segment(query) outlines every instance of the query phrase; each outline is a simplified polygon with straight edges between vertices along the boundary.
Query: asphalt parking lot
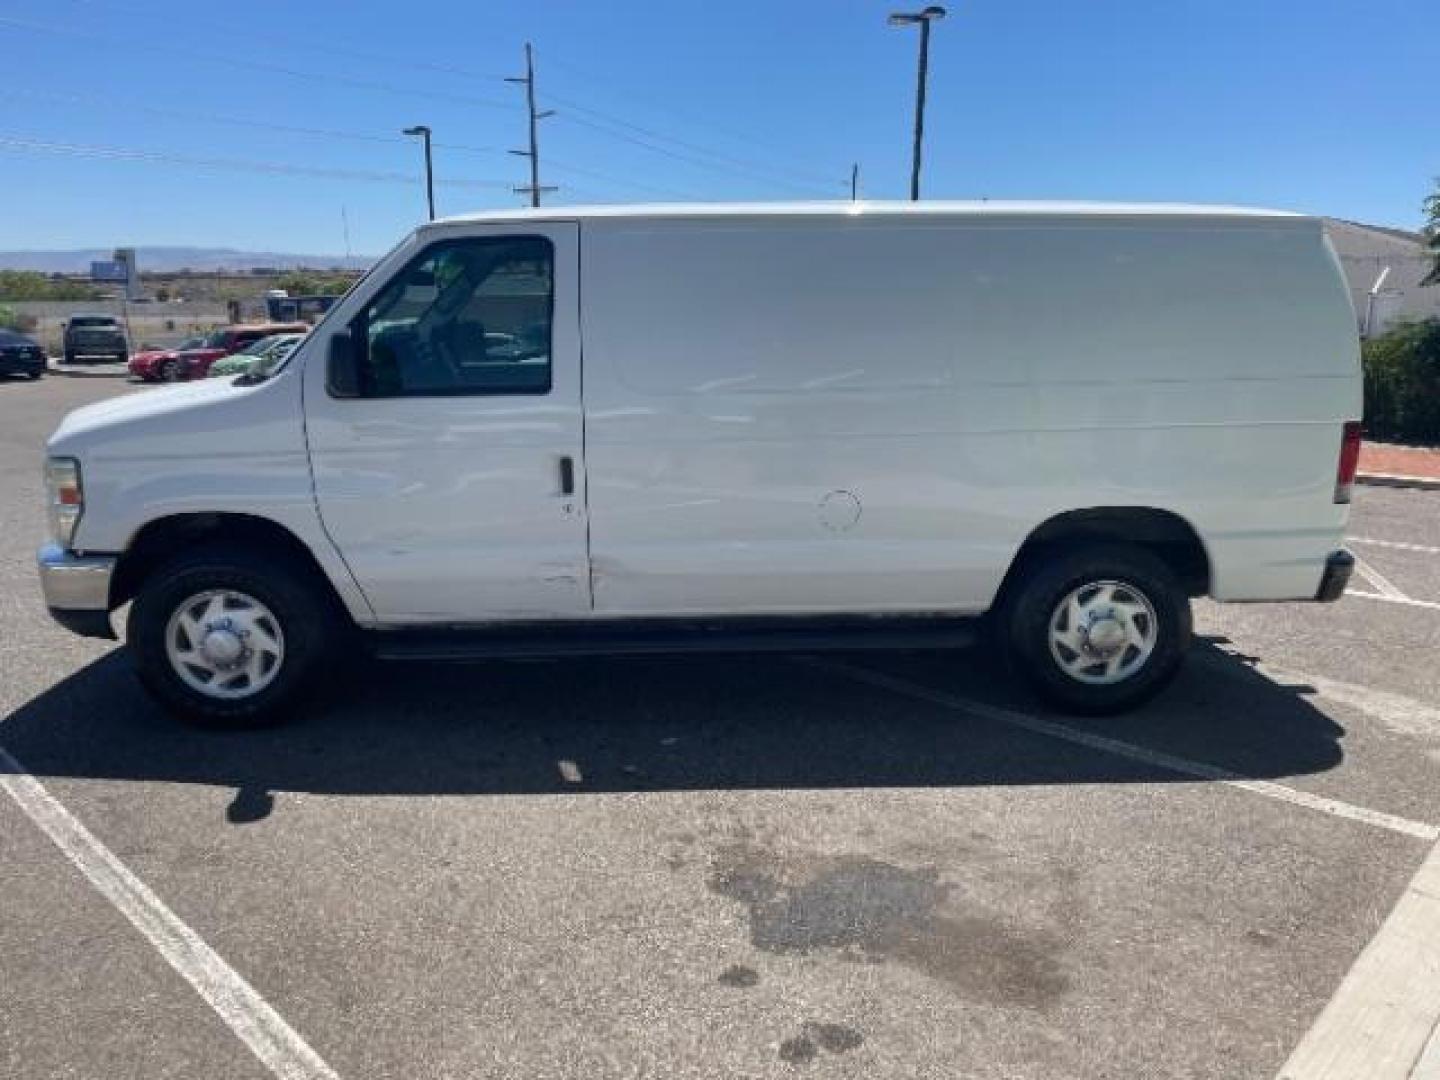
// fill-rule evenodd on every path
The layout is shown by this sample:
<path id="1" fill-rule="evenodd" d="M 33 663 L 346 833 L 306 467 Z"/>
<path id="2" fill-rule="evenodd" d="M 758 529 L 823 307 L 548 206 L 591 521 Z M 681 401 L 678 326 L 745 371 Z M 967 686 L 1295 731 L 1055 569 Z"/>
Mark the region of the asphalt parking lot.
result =
<path id="1" fill-rule="evenodd" d="M 0 737 L 11 798 L 0 797 L 0 1075 L 19 1077 L 525 1077 L 900 1076 L 993 1078 L 1274 1077 L 1386 918 L 1434 844 L 1440 799 L 1440 493 L 1360 488 L 1351 529 L 1363 571 L 1337 605 L 1197 606 L 1198 645 L 1178 685 L 1144 711 L 1103 723 L 1058 719 L 994 674 L 985 653 L 730 657 L 380 666 L 346 677 L 294 727 L 236 736 L 178 728 L 144 697 L 117 647 L 69 636 L 44 615 L 30 559 L 43 531 L 39 475 L 43 438 L 69 407 L 137 389 L 117 380 L 0 382 Z M 123 913 L 127 907 L 37 825 L 35 806 L 59 805 L 261 999 L 295 1038 L 264 1064 L 222 1003 L 214 1008 Z M 30 776 L 54 799 L 24 809 Z"/>

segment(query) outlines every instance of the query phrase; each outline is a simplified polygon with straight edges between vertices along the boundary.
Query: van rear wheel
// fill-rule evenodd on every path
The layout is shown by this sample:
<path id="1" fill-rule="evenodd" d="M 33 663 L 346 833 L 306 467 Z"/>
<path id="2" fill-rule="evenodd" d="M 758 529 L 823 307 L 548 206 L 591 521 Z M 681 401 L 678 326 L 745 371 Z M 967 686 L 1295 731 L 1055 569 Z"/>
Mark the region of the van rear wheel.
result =
<path id="1" fill-rule="evenodd" d="M 247 728 L 289 720 L 321 663 L 333 621 L 330 609 L 311 582 L 283 561 L 232 547 L 217 546 L 181 556 L 150 574 L 131 607 L 126 634 L 142 682 L 171 712 L 187 722 L 218 728 Z"/>
<path id="2" fill-rule="evenodd" d="M 1107 715 L 1133 708 L 1155 695 L 1173 679 L 1190 643 L 1192 625 L 1189 599 L 1175 574 L 1149 551 L 1128 545 L 1106 544 L 1078 548 L 1036 564 L 1025 574 L 1002 615 L 1002 631 L 1011 663 L 1044 699 L 1065 711 L 1088 715 Z"/>

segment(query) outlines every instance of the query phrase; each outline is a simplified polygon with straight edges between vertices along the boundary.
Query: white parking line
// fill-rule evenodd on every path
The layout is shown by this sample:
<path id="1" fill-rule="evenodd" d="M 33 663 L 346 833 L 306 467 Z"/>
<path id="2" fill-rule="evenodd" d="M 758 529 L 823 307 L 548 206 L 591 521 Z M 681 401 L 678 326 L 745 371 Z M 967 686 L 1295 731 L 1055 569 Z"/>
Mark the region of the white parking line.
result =
<path id="1" fill-rule="evenodd" d="M 1402 597 L 1384 595 L 1380 593 L 1374 593 L 1347 589 L 1344 595 L 1348 597 L 1354 597 L 1371 600 L 1375 600 L 1431 610 L 1440 610 L 1440 602 L 1435 602 Z"/>
<path id="2" fill-rule="evenodd" d="M 1405 600 L 1409 599 L 1402 591 L 1385 577 L 1374 567 L 1357 556 L 1355 560 L 1355 570 L 1375 587 L 1380 594 L 1390 599 Z"/>
<path id="3" fill-rule="evenodd" d="M 1437 1025 L 1409 1080 L 1440 1080 L 1440 1025 Z"/>
<path id="4" fill-rule="evenodd" d="M 232 968 L 141 881 L 6 750 L 0 746 L 0 786 L 105 898 L 130 921 L 161 955 L 189 983 L 268 1069 L 282 1080 L 339 1080 L 338 1075 L 238 973 Z"/>
<path id="5" fill-rule="evenodd" d="M 1350 536 L 1346 541 L 1361 544 L 1427 554 L 1440 555 L 1440 547 L 1429 546 L 1404 542 L 1398 542 L 1366 537 Z"/>
<path id="6" fill-rule="evenodd" d="M 1346 975 L 1335 994 L 1280 1071 L 1277 1080 L 1423 1080 L 1440 1068 L 1440 1053 L 1432 1056 L 1440 1013 L 1440 847 L 1435 846 L 1380 929 Z"/>
<path id="7" fill-rule="evenodd" d="M 1262 661 L 1248 661 L 1253 669 L 1278 684 L 1310 688 L 1323 697 L 1366 714 L 1394 733 L 1440 740 L 1440 706 L 1405 695 L 1291 670 Z M 1230 660 L 1200 654 L 1192 658 L 1213 666 L 1235 661 L 1231 653 L 1223 652 Z"/>
<path id="8" fill-rule="evenodd" d="M 1244 790 L 1267 798 L 1432 842 L 1440 838 L 1440 827 L 1307 792 L 1270 781 L 1248 779 L 1227 769 L 1153 750 L 1127 742 L 1087 732 L 1029 714 L 974 701 L 840 661 L 807 658 L 798 662 L 910 697 L 1035 733 L 1185 775 Z"/>

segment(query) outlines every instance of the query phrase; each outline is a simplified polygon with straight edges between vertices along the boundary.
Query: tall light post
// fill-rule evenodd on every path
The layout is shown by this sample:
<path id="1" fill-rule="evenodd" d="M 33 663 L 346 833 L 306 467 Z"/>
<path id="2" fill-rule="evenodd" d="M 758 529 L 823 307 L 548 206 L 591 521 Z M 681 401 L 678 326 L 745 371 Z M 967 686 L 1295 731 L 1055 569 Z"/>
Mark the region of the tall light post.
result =
<path id="1" fill-rule="evenodd" d="M 423 140 L 425 164 L 426 191 L 429 220 L 433 221 L 435 217 L 435 207 L 433 185 L 433 169 L 431 143 L 431 129 L 424 125 L 417 125 L 403 130 L 403 134 L 407 136 L 420 136 Z"/>
<path id="2" fill-rule="evenodd" d="M 888 19 L 888 25 L 900 27 L 919 24 L 920 30 L 919 52 L 910 197 L 913 202 L 919 200 L 925 103 L 928 69 L 928 57 L 931 23 L 945 17 L 946 8 L 933 4 L 918 12 L 891 14 Z"/>

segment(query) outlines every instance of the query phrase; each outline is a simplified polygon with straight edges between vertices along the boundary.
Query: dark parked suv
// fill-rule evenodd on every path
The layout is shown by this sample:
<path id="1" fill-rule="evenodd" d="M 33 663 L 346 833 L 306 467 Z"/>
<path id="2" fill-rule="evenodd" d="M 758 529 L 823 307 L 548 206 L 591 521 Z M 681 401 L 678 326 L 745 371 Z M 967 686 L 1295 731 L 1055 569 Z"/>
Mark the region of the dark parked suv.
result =
<path id="1" fill-rule="evenodd" d="M 63 343 L 64 362 L 73 363 L 82 358 L 102 358 L 123 362 L 128 360 L 128 343 L 124 332 L 117 318 L 107 315 L 74 315 L 66 324 Z"/>
<path id="2" fill-rule="evenodd" d="M 40 346 L 33 340 L 23 335 L 0 327 L 0 375 L 19 374 L 28 376 L 33 379 L 39 379 L 46 369 L 46 357 Z"/>

